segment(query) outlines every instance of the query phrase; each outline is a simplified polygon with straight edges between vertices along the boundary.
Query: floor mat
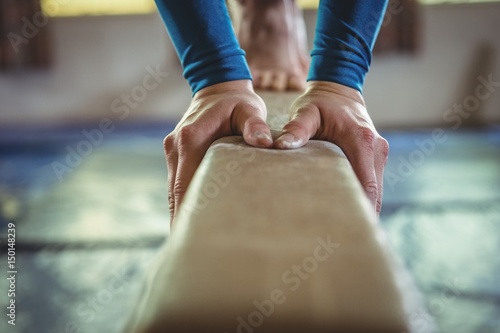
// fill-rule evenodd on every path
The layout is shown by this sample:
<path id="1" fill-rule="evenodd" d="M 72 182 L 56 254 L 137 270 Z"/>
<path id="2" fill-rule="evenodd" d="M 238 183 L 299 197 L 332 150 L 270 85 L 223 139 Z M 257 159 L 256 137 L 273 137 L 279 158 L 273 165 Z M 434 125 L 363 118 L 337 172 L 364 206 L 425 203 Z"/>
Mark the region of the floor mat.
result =
<path id="1" fill-rule="evenodd" d="M 168 239 L 167 177 L 161 140 L 174 124 L 149 124 L 121 129 L 102 139 L 93 141 L 78 129 L 64 129 L 47 132 L 29 133 L 13 130 L 0 132 L 0 228 L 2 243 L 0 271 L 7 272 L 6 232 L 9 221 L 16 224 L 17 311 L 16 326 L 9 325 L 5 319 L 0 321 L 0 332 L 121 332 L 140 292 L 140 284 L 158 247 Z M 395 249 L 412 273 L 426 298 L 428 310 L 436 319 L 442 332 L 500 332 L 500 211 L 500 128 L 491 128 L 481 131 L 460 131 L 438 138 L 432 130 L 383 132 L 390 143 L 391 152 L 386 171 L 384 201 L 381 220 Z M 9 287 L 6 278 L 0 281 L 0 292 L 5 296 Z M 414 319 L 424 326 L 427 319 L 416 315 Z M 0 306 L 5 310 L 7 297 L 1 297 Z"/>

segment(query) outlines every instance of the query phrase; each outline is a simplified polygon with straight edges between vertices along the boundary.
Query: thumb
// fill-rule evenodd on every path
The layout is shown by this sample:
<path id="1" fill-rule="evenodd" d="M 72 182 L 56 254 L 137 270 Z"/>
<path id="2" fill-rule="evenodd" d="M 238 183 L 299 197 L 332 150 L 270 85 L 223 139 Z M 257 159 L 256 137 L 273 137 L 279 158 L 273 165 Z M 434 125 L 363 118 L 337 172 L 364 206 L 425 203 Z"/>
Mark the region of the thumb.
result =
<path id="1" fill-rule="evenodd" d="M 310 138 L 315 136 L 321 124 L 321 117 L 319 111 L 316 107 L 310 106 L 311 107 L 306 107 L 296 110 L 293 115 L 291 120 L 285 125 L 275 142 L 275 147 L 281 149 L 289 149 L 298 148 L 306 144 Z"/>
<path id="2" fill-rule="evenodd" d="M 270 129 L 265 120 L 266 116 L 266 109 L 261 109 L 247 104 L 237 105 L 234 111 L 233 126 L 234 131 L 239 134 L 242 134 L 245 142 L 252 146 L 262 148 L 269 148 L 273 146 L 273 142 Z"/>

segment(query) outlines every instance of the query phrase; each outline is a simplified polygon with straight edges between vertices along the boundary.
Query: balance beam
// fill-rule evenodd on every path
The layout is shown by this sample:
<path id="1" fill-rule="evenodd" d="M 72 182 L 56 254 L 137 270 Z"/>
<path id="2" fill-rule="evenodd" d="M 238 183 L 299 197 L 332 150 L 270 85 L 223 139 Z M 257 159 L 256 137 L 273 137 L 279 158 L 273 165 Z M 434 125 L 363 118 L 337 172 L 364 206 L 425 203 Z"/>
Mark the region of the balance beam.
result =
<path id="1" fill-rule="evenodd" d="M 142 299 L 132 317 L 128 330 L 132 333 L 156 333 L 165 332 L 186 333 L 215 332 L 219 333 L 358 332 L 433 332 L 432 323 L 413 320 L 424 309 L 407 274 L 394 258 L 370 205 L 349 163 L 340 149 L 329 142 L 311 141 L 303 148 L 285 151 L 248 147 L 240 137 L 228 137 L 217 141 L 210 148 L 191 182 L 169 240 L 158 256 L 158 261 L 145 287 Z M 287 119 L 286 112 L 290 96 L 281 101 L 268 94 L 267 103 L 270 113 L 268 121 L 276 131 Z"/>

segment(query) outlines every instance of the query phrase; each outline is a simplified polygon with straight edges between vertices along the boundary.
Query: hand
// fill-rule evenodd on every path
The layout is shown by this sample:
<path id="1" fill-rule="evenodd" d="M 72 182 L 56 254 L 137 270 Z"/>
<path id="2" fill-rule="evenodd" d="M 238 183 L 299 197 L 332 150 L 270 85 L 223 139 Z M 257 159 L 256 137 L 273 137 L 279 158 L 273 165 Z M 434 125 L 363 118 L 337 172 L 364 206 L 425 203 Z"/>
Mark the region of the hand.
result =
<path id="1" fill-rule="evenodd" d="M 328 141 L 336 144 L 344 151 L 369 199 L 372 203 L 378 215 L 381 211 L 383 191 L 383 172 L 388 157 L 389 147 L 387 141 L 378 134 L 368 113 L 362 95 L 356 90 L 336 83 L 321 81 L 310 81 L 304 94 L 297 98 L 291 107 L 291 120 L 284 127 L 275 144 L 276 148 L 287 149 L 301 147 L 311 138 Z"/>
<path id="2" fill-rule="evenodd" d="M 195 94 L 189 108 L 173 131 L 164 139 L 164 145 L 167 161 L 168 175 L 169 206 L 172 223 L 192 178 L 210 145 L 220 137 L 235 135 L 242 135 L 246 143 L 256 147 L 269 148 L 273 146 L 270 130 L 266 123 L 267 110 L 262 99 L 254 93 L 251 80 L 241 80 L 221 83 L 204 88 Z"/>

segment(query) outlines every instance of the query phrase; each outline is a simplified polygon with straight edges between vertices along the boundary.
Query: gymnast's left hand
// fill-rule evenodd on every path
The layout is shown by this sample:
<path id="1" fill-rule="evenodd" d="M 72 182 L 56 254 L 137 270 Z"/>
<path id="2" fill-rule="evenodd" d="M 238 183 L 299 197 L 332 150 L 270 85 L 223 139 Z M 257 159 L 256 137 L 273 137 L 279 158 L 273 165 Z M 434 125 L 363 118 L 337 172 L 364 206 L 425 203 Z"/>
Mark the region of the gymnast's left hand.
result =
<path id="1" fill-rule="evenodd" d="M 195 94 L 187 111 L 175 128 L 164 140 L 164 147 L 167 161 L 168 171 L 169 206 L 172 225 L 189 184 L 210 145 L 216 140 L 225 136 L 242 135 L 245 142 L 250 145 L 261 148 L 271 148 L 273 144 L 269 127 L 265 122 L 267 114 L 265 103 L 254 91 L 250 80 L 239 80 L 220 83 L 202 89 Z"/>
<path id="2" fill-rule="evenodd" d="M 350 162 L 368 198 L 371 202 L 377 214 L 381 211 L 383 193 L 383 176 L 389 150 L 389 146 L 387 142 L 377 131 L 369 115 L 363 98 L 360 92 L 352 88 L 337 83 L 321 81 L 309 81 L 305 92 L 295 100 L 291 107 L 291 119 L 284 127 L 281 133 L 274 143 L 276 147 L 282 149 L 298 148 L 306 144 L 310 138 L 327 141 L 337 144 L 343 151 Z"/>

